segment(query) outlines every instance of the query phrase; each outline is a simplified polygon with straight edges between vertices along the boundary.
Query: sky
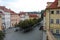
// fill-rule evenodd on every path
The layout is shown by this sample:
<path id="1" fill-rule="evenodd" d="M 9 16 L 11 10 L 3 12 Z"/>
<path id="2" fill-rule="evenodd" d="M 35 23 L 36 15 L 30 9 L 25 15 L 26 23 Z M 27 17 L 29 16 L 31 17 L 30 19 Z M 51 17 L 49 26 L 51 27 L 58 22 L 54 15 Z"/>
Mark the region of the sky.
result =
<path id="1" fill-rule="evenodd" d="M 47 2 L 53 2 L 55 0 L 0 0 L 0 6 L 5 6 L 10 9 L 18 13 L 18 12 L 22 11 L 26 12 L 25 11 L 27 12 L 32 11 L 40 11 L 46 8 Z"/>

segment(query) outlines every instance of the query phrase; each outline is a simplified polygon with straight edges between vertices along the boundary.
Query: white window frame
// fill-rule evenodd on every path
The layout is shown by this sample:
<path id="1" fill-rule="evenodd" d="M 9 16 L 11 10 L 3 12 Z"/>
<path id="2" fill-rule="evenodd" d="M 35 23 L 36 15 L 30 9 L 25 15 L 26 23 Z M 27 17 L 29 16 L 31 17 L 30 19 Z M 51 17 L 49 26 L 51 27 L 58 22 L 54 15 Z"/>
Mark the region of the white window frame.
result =
<path id="1" fill-rule="evenodd" d="M 50 24 L 53 24 L 54 23 L 54 19 L 50 19 Z M 52 23 L 52 21 L 53 21 L 53 22 Z"/>

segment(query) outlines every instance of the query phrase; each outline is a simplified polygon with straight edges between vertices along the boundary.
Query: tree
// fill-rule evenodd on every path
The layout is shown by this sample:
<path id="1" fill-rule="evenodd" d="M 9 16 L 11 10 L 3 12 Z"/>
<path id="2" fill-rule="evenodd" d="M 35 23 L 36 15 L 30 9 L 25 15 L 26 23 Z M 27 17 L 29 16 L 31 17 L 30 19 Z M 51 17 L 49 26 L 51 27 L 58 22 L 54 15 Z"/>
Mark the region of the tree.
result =
<path id="1" fill-rule="evenodd" d="M 43 19 L 44 16 L 43 15 L 45 11 L 46 10 L 41 10 L 41 18 Z"/>
<path id="2" fill-rule="evenodd" d="M 36 19 L 31 19 L 27 20 L 21 21 L 16 25 L 19 27 L 23 29 L 31 28 L 32 26 L 38 23 L 38 20 Z"/>
<path id="3" fill-rule="evenodd" d="M 5 35 L 4 34 L 1 30 L 0 32 L 0 40 L 3 40 Z"/>

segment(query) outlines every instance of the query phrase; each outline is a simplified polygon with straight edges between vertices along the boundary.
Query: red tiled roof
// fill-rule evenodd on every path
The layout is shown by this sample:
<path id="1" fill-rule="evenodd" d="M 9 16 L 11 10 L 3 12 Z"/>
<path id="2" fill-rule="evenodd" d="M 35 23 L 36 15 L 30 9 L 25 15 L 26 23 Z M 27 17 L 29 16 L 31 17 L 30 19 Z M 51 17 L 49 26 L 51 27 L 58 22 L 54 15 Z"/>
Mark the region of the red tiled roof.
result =
<path id="1" fill-rule="evenodd" d="M 39 17 L 35 14 L 29 14 L 29 17 Z"/>
<path id="2" fill-rule="evenodd" d="M 27 13 L 25 12 L 20 12 L 19 15 L 25 15 Z"/>
<path id="3" fill-rule="evenodd" d="M 10 14 L 13 15 L 15 14 L 16 15 L 18 14 L 16 13 L 10 9 L 9 10 Z"/>
<path id="4" fill-rule="evenodd" d="M 1 9 L 6 12 L 10 12 L 9 11 L 5 6 L 0 6 L 0 10 Z"/>
<path id="5" fill-rule="evenodd" d="M 4 6 L 0 6 L 0 9 L 4 11 L 5 12 L 10 12 L 12 14 L 18 14 L 16 13 L 10 9 L 8 9 Z"/>
<path id="6" fill-rule="evenodd" d="M 59 6 L 58 8 L 58 0 L 55 0 L 50 6 L 45 9 L 51 9 L 60 8 Z"/>

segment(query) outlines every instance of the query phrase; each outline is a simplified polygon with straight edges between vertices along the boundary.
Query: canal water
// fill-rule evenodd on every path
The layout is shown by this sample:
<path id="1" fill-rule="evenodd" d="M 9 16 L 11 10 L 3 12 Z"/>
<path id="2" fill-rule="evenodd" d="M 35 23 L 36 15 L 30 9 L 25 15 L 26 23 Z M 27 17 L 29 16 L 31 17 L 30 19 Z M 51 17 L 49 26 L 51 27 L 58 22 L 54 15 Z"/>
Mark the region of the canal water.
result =
<path id="1" fill-rule="evenodd" d="M 6 38 L 5 36 L 4 40 L 46 40 L 46 33 L 39 30 L 39 27 L 35 27 L 37 28 L 33 28 L 35 29 L 27 33 L 23 33 L 19 31 L 17 32 L 14 31 L 14 28 L 6 30 Z"/>

